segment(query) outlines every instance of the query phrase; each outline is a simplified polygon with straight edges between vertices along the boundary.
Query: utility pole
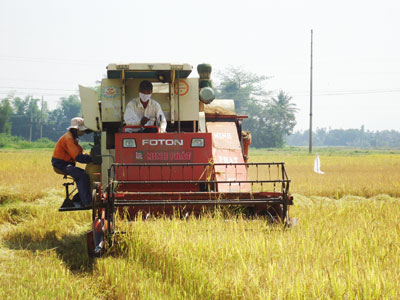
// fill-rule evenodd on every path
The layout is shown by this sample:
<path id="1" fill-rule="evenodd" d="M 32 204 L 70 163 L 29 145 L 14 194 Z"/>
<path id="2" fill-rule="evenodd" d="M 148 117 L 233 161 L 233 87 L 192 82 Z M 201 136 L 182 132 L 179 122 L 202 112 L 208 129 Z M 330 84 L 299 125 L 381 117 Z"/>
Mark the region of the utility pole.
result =
<path id="1" fill-rule="evenodd" d="M 311 53 L 310 72 L 310 119 L 309 138 L 309 152 L 311 155 L 312 151 L 312 105 L 313 87 L 313 44 L 313 31 L 311 28 Z"/>
<path id="2" fill-rule="evenodd" d="M 43 124 L 43 97 L 42 95 L 41 103 L 41 107 L 40 122 L 40 139 L 42 138 Z"/>
<path id="3" fill-rule="evenodd" d="M 30 128 L 29 141 L 32 141 L 32 129 L 33 123 L 32 108 L 32 95 L 30 99 L 31 99 L 29 106 L 28 106 L 30 110 Z"/>

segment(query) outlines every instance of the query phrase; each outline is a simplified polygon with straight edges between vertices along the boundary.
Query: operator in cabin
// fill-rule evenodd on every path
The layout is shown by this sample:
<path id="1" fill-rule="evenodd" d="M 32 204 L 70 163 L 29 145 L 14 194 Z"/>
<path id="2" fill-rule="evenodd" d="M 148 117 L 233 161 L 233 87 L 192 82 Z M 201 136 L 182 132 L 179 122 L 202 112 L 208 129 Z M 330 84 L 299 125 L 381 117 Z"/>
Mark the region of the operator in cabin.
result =
<path id="1" fill-rule="evenodd" d="M 147 80 L 145 80 L 140 83 L 139 88 L 139 97 L 134 98 L 127 104 L 124 116 L 125 125 L 140 126 L 143 128 L 127 128 L 125 132 L 153 132 L 154 128 L 144 128 L 144 126 L 151 126 L 156 125 L 161 133 L 165 132 L 167 124 L 165 116 L 163 112 L 159 103 L 155 100 L 151 98 L 153 89 L 153 86 L 151 82 Z"/>

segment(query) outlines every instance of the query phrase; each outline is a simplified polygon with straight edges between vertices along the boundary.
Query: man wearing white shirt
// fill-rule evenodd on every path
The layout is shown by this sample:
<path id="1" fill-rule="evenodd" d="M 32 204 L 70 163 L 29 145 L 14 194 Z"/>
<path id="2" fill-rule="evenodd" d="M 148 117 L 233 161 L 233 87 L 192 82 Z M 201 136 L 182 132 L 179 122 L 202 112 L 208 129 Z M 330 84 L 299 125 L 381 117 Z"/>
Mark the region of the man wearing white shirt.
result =
<path id="1" fill-rule="evenodd" d="M 138 126 L 142 126 L 142 128 L 138 128 L 130 129 L 129 132 L 144 132 L 143 126 L 151 126 L 155 124 L 159 127 L 159 132 L 165 132 L 167 124 L 166 119 L 159 103 L 155 100 L 151 98 L 152 94 L 153 87 L 151 81 L 145 80 L 140 83 L 139 88 L 139 97 L 134 98 L 127 104 L 124 116 L 124 120 L 127 125 Z"/>

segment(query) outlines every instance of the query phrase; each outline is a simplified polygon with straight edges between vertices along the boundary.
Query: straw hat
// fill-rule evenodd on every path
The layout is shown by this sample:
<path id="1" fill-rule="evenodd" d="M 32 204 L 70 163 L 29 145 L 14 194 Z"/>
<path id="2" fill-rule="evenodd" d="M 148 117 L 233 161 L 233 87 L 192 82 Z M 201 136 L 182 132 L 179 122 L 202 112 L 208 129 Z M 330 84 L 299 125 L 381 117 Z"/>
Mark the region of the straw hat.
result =
<path id="1" fill-rule="evenodd" d="M 67 128 L 68 130 L 72 128 L 78 129 L 80 131 L 84 131 L 88 129 L 84 124 L 84 122 L 83 118 L 78 117 L 74 117 L 76 118 L 71 119 L 71 122 L 69 127 Z"/>

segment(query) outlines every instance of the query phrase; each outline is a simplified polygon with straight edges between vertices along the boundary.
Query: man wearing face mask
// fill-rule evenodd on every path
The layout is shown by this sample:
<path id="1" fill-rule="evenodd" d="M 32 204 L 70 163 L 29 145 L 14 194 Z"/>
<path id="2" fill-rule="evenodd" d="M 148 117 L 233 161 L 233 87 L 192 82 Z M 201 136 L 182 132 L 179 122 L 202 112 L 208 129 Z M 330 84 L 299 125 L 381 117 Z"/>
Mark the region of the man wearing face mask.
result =
<path id="1" fill-rule="evenodd" d="M 160 132 L 165 132 L 167 124 L 166 119 L 159 103 L 155 100 L 151 98 L 152 94 L 153 87 L 151 81 L 145 80 L 140 83 L 139 88 L 139 97 L 133 99 L 127 104 L 124 116 L 125 125 L 146 126 L 157 125 Z M 141 128 L 135 128 L 128 131 L 131 132 L 147 132 L 148 130 Z"/>

